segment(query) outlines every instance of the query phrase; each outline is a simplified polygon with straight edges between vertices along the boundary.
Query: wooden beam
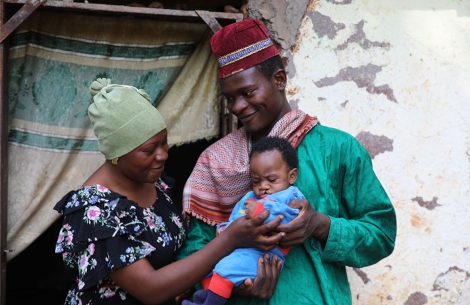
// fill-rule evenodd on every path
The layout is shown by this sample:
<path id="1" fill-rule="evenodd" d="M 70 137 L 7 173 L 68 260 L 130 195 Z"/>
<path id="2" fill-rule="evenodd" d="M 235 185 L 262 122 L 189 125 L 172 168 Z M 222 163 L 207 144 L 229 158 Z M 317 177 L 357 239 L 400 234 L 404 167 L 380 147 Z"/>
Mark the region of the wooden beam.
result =
<path id="1" fill-rule="evenodd" d="M 6 75 L 7 68 L 6 68 L 8 52 L 6 44 L 0 41 L 0 262 L 1 266 L 0 285 L 0 305 L 6 305 L 6 291 L 7 243 L 7 221 L 8 177 L 8 111 L 7 86 Z M 3 2 L 0 2 L 0 26 L 3 26 L 5 15 L 5 10 Z"/>
<path id="2" fill-rule="evenodd" d="M 40 6 L 47 0 L 28 0 L 20 10 L 16 12 L 14 16 L 8 20 L 5 24 L 2 23 L 0 30 L 0 43 L 7 37 L 29 16 Z"/>
<path id="3" fill-rule="evenodd" d="M 43 3 L 42 6 L 52 8 L 73 10 L 74 11 L 84 11 L 97 12 L 112 13 L 136 15 L 161 16 L 174 17 L 179 17 L 200 19 L 201 17 L 193 10 L 178 10 L 142 7 L 136 7 L 116 5 L 85 3 L 78 3 L 66 1 L 54 1 L 48 0 Z M 210 12 L 210 14 L 213 18 L 230 21 L 240 21 L 243 17 L 243 13 L 241 13 Z M 28 0 L 2 0 L 2 2 L 9 4 L 26 4 Z M 34 0 L 38 2 L 42 0 Z"/>
<path id="4" fill-rule="evenodd" d="M 209 11 L 198 10 L 194 11 L 199 15 L 214 33 L 220 30 L 222 27 L 219 23 Z"/>
<path id="5" fill-rule="evenodd" d="M 220 116 L 220 135 L 219 133 L 220 138 L 221 138 L 234 131 L 238 129 L 238 121 L 237 117 L 230 112 L 227 107 L 227 103 L 225 98 L 221 96 L 220 103 L 221 107 Z"/>

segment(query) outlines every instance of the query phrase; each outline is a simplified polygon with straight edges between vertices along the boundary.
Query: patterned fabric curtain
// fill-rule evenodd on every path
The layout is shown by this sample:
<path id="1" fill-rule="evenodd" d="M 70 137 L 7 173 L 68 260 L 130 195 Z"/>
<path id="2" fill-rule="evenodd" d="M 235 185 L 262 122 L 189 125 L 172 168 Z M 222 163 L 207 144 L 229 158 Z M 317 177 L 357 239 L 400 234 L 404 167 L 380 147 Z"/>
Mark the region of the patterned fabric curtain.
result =
<path id="1" fill-rule="evenodd" d="M 9 135 L 8 236 L 7 247 L 15 251 L 8 254 L 8 261 L 19 254 L 61 215 L 51 209 L 58 200 L 70 190 L 80 187 L 84 180 L 105 161 L 99 150 L 86 110 L 92 101 L 89 89 L 91 82 L 99 77 L 110 78 L 113 83 L 131 85 L 145 90 L 164 117 L 168 126 L 170 145 L 177 145 L 205 138 L 209 139 L 219 134 L 219 100 L 217 84 L 217 64 L 210 52 L 209 43 L 211 32 L 205 24 L 173 22 L 166 22 L 128 17 L 109 17 L 52 12 L 35 12 L 10 36 L 9 71 Z"/>

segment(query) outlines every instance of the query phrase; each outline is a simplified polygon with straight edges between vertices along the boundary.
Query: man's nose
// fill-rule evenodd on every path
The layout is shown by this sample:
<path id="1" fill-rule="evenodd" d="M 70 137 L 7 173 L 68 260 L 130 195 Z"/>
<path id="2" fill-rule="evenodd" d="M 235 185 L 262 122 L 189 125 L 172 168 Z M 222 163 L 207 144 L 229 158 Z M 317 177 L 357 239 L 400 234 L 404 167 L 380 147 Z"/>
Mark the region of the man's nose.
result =
<path id="1" fill-rule="evenodd" d="M 236 98 L 235 99 L 235 100 L 231 109 L 231 112 L 236 115 L 237 114 L 241 113 L 244 108 L 246 108 L 247 103 L 243 97 L 244 96 L 240 96 Z"/>

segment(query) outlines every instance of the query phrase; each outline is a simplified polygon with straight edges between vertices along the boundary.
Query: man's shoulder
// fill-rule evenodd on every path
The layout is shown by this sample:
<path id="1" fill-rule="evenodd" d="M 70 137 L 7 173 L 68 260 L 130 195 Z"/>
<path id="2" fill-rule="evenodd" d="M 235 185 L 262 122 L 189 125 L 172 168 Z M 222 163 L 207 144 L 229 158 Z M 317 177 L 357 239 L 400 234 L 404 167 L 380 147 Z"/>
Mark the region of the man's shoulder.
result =
<path id="1" fill-rule="evenodd" d="M 355 140 L 354 136 L 353 136 L 347 132 L 339 129 L 319 124 L 316 125 L 316 126 L 309 131 L 306 135 L 304 139 L 306 139 L 316 137 L 325 137 L 331 140 L 341 141 L 348 140 Z"/>
<path id="2" fill-rule="evenodd" d="M 361 143 L 352 135 L 349 133 L 339 129 L 317 124 L 313 129 L 308 132 L 298 147 L 315 147 L 317 150 L 320 146 L 324 149 L 328 149 L 328 148 L 344 152 L 361 154 L 365 153 L 365 149 Z"/>
<path id="3" fill-rule="evenodd" d="M 247 142 L 247 138 L 246 134 L 243 130 L 239 129 L 232 132 L 221 138 L 210 145 L 203 151 L 206 153 L 221 151 L 230 151 L 233 149 L 239 149 L 245 147 Z"/>

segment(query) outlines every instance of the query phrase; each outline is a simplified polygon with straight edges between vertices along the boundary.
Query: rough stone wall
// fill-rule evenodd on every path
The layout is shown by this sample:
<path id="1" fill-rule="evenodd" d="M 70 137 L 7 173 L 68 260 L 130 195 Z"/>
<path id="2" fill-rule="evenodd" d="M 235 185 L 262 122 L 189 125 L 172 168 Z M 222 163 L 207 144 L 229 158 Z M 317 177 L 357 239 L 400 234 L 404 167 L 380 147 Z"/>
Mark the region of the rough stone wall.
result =
<path id="1" fill-rule="evenodd" d="M 280 49 L 287 50 L 293 46 L 296 42 L 296 37 L 299 32 L 299 29 L 308 4 L 309 4 L 309 0 L 249 0 L 248 5 L 248 13 L 250 17 L 260 20 L 264 23 L 271 36 L 276 42 L 280 48 Z"/>
<path id="2" fill-rule="evenodd" d="M 470 17 L 470 0 L 351 0 L 271 1 L 249 0 L 249 15 L 263 20 L 279 45 L 287 65 L 289 79 L 288 98 L 292 106 L 317 116 L 322 124 L 344 130 L 355 136 L 366 148 L 372 157 L 375 170 L 397 210 L 398 234 L 394 254 L 373 266 L 348 269 L 354 304 L 401 304 L 410 305 L 433 304 L 470 304 Z"/>

